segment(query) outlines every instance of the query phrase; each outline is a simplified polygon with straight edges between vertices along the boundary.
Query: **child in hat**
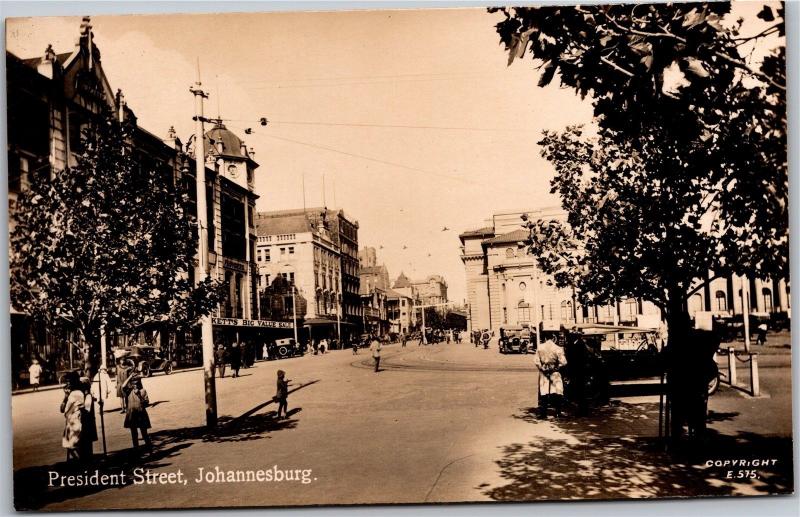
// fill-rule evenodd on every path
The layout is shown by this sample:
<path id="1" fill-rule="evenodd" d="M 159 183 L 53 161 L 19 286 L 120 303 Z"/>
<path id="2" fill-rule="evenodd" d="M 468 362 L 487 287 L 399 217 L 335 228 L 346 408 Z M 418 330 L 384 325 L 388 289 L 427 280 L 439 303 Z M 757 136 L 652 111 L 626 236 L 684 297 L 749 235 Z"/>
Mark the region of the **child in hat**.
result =
<path id="1" fill-rule="evenodd" d="M 287 409 L 288 405 L 287 401 L 288 395 L 288 381 L 285 377 L 285 372 L 282 370 L 277 370 L 277 390 L 275 398 L 278 404 L 277 418 L 281 418 L 281 412 L 283 412 L 284 417 L 288 417 Z"/>

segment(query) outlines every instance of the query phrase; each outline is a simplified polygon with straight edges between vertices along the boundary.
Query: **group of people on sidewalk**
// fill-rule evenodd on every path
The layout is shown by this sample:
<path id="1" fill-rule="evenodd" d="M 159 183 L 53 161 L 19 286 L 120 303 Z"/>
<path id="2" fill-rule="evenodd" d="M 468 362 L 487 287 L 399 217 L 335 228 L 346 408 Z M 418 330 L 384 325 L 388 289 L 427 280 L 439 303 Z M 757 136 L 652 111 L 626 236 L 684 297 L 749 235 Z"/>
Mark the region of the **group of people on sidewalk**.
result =
<path id="1" fill-rule="evenodd" d="M 110 393 L 108 374 L 103 371 L 97 373 L 92 382 L 88 376 L 76 371 L 65 373 L 63 380 L 64 396 L 60 408 L 65 420 L 62 436 L 62 446 L 66 451 L 66 462 L 91 463 L 93 456 L 93 445 L 98 439 L 96 412 L 96 405 L 102 412 Z M 125 414 L 123 426 L 130 430 L 133 448 L 139 449 L 139 434 L 147 447 L 152 446 L 148 431 L 151 425 L 147 409 L 150 403 L 149 397 L 143 385 L 141 371 L 131 359 L 117 359 L 115 376 L 117 396 L 120 400 L 121 411 Z"/>

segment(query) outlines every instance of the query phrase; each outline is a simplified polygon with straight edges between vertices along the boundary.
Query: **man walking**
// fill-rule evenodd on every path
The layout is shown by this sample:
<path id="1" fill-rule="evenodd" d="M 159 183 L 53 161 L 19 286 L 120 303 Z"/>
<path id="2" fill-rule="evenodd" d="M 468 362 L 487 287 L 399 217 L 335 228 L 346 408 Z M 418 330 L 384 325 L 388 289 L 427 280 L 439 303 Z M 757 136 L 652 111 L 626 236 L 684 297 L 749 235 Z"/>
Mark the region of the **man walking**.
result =
<path id="1" fill-rule="evenodd" d="M 225 376 L 227 354 L 224 345 L 220 344 L 217 349 L 215 353 L 215 360 L 218 372 L 219 378 L 224 378 Z"/>
<path id="2" fill-rule="evenodd" d="M 375 364 L 375 368 L 374 370 L 376 373 L 379 372 L 379 367 L 381 356 L 381 352 L 382 346 L 380 342 L 377 338 L 373 336 L 372 341 L 370 347 Z"/>

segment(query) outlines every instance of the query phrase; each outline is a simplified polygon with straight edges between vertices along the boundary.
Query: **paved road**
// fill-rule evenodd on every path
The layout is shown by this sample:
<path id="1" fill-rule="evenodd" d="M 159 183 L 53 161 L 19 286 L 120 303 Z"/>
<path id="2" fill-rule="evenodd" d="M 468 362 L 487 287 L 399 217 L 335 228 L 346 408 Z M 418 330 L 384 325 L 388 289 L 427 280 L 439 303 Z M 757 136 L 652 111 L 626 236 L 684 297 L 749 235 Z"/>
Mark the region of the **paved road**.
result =
<path id="1" fill-rule="evenodd" d="M 238 378 L 217 380 L 221 429 L 210 435 L 203 430 L 202 371 L 158 375 L 144 381 L 153 403 L 149 410 L 156 448 L 142 458 L 129 453 L 130 439 L 119 411 L 105 412 L 109 458 L 101 467 L 102 472 L 132 472 L 138 466 L 157 473 L 184 472 L 188 485 L 172 485 L 45 489 L 50 471 L 63 471 L 60 441 L 63 418 L 58 409 L 62 394 L 57 390 L 13 397 L 14 456 L 18 506 L 53 509 L 90 508 L 162 508 L 320 504 L 447 502 L 583 497 L 628 497 L 680 495 L 682 465 L 669 466 L 679 471 L 654 494 L 644 491 L 563 491 L 553 477 L 579 475 L 571 464 L 563 474 L 547 467 L 548 452 L 536 449 L 546 443 L 578 448 L 590 441 L 572 424 L 531 419 L 537 380 L 529 355 L 503 355 L 467 344 L 420 347 L 392 345 L 384 348 L 383 371 L 374 374 L 367 350 L 356 356 L 346 351 L 258 364 Z M 632 432 L 650 439 L 658 433 L 650 405 L 609 407 L 617 418 L 605 413 L 581 425 L 599 429 L 614 423 L 607 434 L 612 441 Z M 193 483 L 201 466 L 205 471 L 248 469 L 308 470 L 309 483 L 287 482 Z M 274 419 L 275 372 L 280 367 L 291 381 L 288 420 Z M 666 461 L 658 453 L 636 454 L 636 466 Z M 744 399 L 725 389 L 719 400 L 730 406 L 739 407 Z M 612 447 L 603 453 L 615 458 L 626 453 Z M 737 418 L 728 416 L 724 425 L 735 426 Z M 645 468 L 640 475 L 653 477 L 653 471 Z M 579 476 L 575 487 L 586 486 Z M 634 422 L 627 420 L 638 407 Z M 753 401 L 756 412 L 762 399 Z"/>

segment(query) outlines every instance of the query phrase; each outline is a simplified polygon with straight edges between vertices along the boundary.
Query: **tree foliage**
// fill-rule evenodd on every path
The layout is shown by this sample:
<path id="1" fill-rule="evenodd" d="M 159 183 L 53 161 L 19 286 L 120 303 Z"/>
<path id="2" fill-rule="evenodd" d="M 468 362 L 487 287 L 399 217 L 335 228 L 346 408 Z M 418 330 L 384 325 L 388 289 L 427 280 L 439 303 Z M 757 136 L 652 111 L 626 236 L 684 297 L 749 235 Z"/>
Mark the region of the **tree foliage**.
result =
<path id="1" fill-rule="evenodd" d="M 553 274 L 557 284 L 577 286 L 583 302 L 603 302 L 618 296 L 640 296 L 653 301 L 669 313 L 680 311 L 684 300 L 710 270 L 717 276 L 745 274 L 763 277 L 788 276 L 788 180 L 786 151 L 785 48 L 782 44 L 758 61 L 741 50 L 746 46 L 761 46 L 766 38 L 784 36 L 784 9 L 767 6 L 758 14 L 766 27 L 754 36 L 741 35 L 742 20 L 731 21 L 730 3 L 603 5 L 490 9 L 505 15 L 496 28 L 509 53 L 509 64 L 529 53 L 541 71 L 540 87 L 558 78 L 563 86 L 593 100 L 595 127 L 590 130 L 578 127 L 546 132 L 539 143 L 544 157 L 556 168 L 551 190 L 560 196 L 569 224 L 548 221 L 525 221 L 531 232 L 531 249 L 546 272 Z"/>
<path id="2" fill-rule="evenodd" d="M 208 279 L 193 287 L 190 277 L 197 243 L 195 218 L 188 210 L 188 195 L 172 184 L 172 170 L 160 170 L 144 165 L 132 144 L 134 128 L 126 123 L 120 123 L 109 110 L 83 133 L 82 148 L 76 166 L 55 172 L 50 178 L 35 179 L 19 197 L 15 219 L 16 224 L 11 234 L 11 293 L 13 305 L 53 328 L 64 328 L 75 331 L 96 349 L 103 326 L 108 331 L 128 333 L 149 324 L 167 324 L 172 327 L 192 325 L 200 315 L 209 313 L 219 300 L 219 285 Z"/>

